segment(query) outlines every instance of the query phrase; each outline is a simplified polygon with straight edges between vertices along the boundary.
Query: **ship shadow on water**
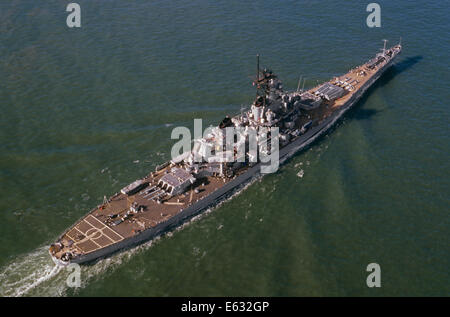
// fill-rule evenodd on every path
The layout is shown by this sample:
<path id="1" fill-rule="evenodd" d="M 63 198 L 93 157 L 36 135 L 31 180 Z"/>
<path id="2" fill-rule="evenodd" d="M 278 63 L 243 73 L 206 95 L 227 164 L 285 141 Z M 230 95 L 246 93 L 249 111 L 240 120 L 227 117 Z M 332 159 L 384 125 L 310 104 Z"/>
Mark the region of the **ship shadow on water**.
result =
<path id="1" fill-rule="evenodd" d="M 388 69 L 386 71 L 382 76 L 377 83 L 375 83 L 372 87 L 384 86 L 385 85 L 393 78 L 418 63 L 423 59 L 423 55 L 417 55 L 415 56 L 406 58 L 397 63 L 395 63 Z"/>
<path id="2" fill-rule="evenodd" d="M 423 59 L 423 56 L 417 55 L 418 56 L 408 57 L 397 63 L 395 63 L 370 87 L 367 90 L 358 102 L 351 108 L 339 119 L 336 122 L 329 130 L 303 149 L 295 154 L 282 165 L 288 164 L 291 160 L 305 152 L 310 148 L 316 146 L 320 146 L 326 136 L 333 134 L 336 128 L 338 128 L 347 117 L 349 119 L 366 120 L 371 118 L 375 115 L 385 110 L 385 109 L 380 110 L 374 109 L 362 109 L 360 108 L 362 104 L 366 103 L 367 100 L 376 89 L 384 86 L 401 73 L 409 69 Z"/>
<path id="3" fill-rule="evenodd" d="M 385 109 L 380 110 L 374 109 L 364 109 L 360 108 L 362 104 L 365 104 L 367 100 L 375 90 L 384 86 L 388 84 L 392 79 L 422 60 L 424 58 L 420 55 L 416 55 L 418 56 L 408 57 L 398 63 L 393 64 L 390 68 L 386 70 L 384 74 L 370 87 L 368 89 L 361 98 L 339 121 L 346 117 L 350 119 L 364 120 L 369 119 L 380 112 L 384 111 Z M 329 131 L 333 131 L 332 129 Z"/>

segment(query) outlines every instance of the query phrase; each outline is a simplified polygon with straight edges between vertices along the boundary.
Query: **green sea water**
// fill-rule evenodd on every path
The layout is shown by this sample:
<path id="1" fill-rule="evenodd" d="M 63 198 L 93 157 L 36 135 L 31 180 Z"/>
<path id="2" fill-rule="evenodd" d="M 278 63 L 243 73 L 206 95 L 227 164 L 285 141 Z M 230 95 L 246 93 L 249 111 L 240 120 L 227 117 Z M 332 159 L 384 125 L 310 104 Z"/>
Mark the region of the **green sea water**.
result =
<path id="1" fill-rule="evenodd" d="M 380 1 L 382 28 L 366 27 L 366 1 L 118 1 L 80 0 L 82 28 L 67 28 L 66 1 L 1 0 L 0 6 L 0 296 L 424 296 L 450 295 L 449 138 L 449 4 L 445 1 Z M 194 118 L 203 118 L 204 125 L 217 124 L 225 115 L 239 112 L 242 105 L 249 105 L 255 93 L 250 81 L 255 71 L 255 54 L 260 53 L 262 65 L 270 67 L 283 80 L 285 88 L 296 89 L 299 76 L 306 77 L 307 88 L 343 73 L 373 56 L 382 47 L 385 37 L 392 46 L 402 37 L 403 51 L 398 60 L 331 132 L 282 166 L 278 172 L 259 179 L 233 199 L 168 235 L 81 269 L 81 288 L 67 287 L 68 271 L 54 266 L 46 250 L 58 235 L 103 199 L 170 158 L 171 132 L 175 126 L 193 127 Z M 381 288 L 367 288 L 367 264 L 378 263 L 381 268 Z M 304 177 L 295 175 L 303 169 Z"/>

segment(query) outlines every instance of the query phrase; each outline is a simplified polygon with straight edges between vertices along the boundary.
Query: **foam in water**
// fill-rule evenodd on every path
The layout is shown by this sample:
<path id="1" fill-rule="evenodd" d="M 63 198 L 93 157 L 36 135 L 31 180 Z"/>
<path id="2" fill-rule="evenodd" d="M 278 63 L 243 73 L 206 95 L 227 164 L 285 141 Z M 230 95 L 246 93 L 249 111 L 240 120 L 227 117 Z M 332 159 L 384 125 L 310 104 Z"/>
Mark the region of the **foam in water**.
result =
<path id="1" fill-rule="evenodd" d="M 18 257 L 0 271 L 0 296 L 7 297 L 32 296 L 66 296 L 69 289 L 66 282 L 71 272 L 64 267 L 55 265 L 48 254 L 48 246 L 44 246 L 33 252 Z M 81 287 L 85 287 L 91 279 L 105 271 L 119 266 L 126 260 L 130 259 L 133 254 L 140 251 L 148 249 L 158 238 L 141 246 L 113 256 L 107 259 L 101 260 L 93 265 L 87 266 L 81 266 Z"/>
<path id="2" fill-rule="evenodd" d="M 21 256 L 17 258 L 11 263 L 1 270 L 0 277 L 0 296 L 13 296 L 15 297 L 24 295 L 39 285 L 57 275 L 62 268 L 55 265 L 51 259 L 47 251 L 48 247 L 43 247 L 31 253 Z"/>
<path id="3" fill-rule="evenodd" d="M 55 265 L 48 254 L 48 246 L 43 246 L 32 252 L 18 257 L 0 271 L 0 296 L 14 297 L 23 296 L 66 296 L 69 289 L 66 282 L 69 274 L 73 272 L 65 269 L 65 267 Z M 108 258 L 100 260 L 93 265 L 81 266 L 81 288 L 86 287 L 92 279 L 100 277 L 103 272 L 113 270 L 118 267 L 124 262 L 128 261 L 134 255 L 148 249 L 156 242 L 161 239 L 159 235 L 154 239 L 134 248 L 118 253 Z M 229 197 L 183 224 L 175 229 L 175 232 L 182 230 L 187 226 L 196 221 L 242 192 L 253 183 L 261 177 L 256 176 L 246 184 Z M 165 234 L 171 238 L 172 232 Z M 76 295 L 77 289 L 73 289 Z"/>

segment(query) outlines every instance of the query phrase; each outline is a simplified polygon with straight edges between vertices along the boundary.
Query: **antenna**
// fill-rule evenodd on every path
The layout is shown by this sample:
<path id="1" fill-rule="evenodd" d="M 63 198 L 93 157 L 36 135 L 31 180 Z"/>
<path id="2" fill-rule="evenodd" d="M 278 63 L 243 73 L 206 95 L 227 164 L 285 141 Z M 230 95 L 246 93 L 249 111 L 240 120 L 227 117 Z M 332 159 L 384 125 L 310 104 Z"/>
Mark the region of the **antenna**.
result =
<path id="1" fill-rule="evenodd" d="M 134 199 L 130 200 L 130 198 L 128 195 L 127 200 L 127 208 L 130 208 L 132 204 L 134 201 Z"/>
<path id="2" fill-rule="evenodd" d="M 256 85 L 256 98 L 258 97 L 259 81 L 259 54 L 257 54 L 257 72 L 255 87 Z"/>
<path id="3" fill-rule="evenodd" d="M 257 77 L 257 84 L 259 81 L 259 54 L 257 54 L 257 74 L 256 79 Z"/>
<path id="4" fill-rule="evenodd" d="M 302 78 L 302 76 L 300 76 L 297 89 L 297 93 L 299 91 Z"/>
<path id="5" fill-rule="evenodd" d="M 305 77 L 303 82 L 302 93 L 304 90 L 305 83 L 306 81 L 306 77 Z"/>
<path id="6" fill-rule="evenodd" d="M 109 200 L 105 197 L 107 196 L 104 196 L 102 205 L 100 206 L 103 206 L 99 208 L 102 209 L 103 209 L 110 205 Z"/>
<path id="7" fill-rule="evenodd" d="M 399 44 L 397 45 L 401 45 L 402 38 L 400 36 Z"/>
<path id="8" fill-rule="evenodd" d="M 388 40 L 384 39 L 383 41 L 384 41 L 383 56 L 385 56 L 386 46 L 386 44 Z"/>

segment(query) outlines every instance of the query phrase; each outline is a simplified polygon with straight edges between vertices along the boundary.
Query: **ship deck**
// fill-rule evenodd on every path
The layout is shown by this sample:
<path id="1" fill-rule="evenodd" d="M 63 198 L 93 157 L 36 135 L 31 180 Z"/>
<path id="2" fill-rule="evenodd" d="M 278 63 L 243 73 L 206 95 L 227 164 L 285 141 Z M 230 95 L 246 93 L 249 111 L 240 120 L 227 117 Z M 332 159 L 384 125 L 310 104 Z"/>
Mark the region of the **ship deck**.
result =
<path id="1" fill-rule="evenodd" d="M 90 253 L 127 239 L 144 230 L 154 227 L 179 213 L 183 210 L 196 202 L 201 200 L 240 174 L 245 173 L 248 167 L 244 167 L 232 178 L 226 178 L 206 177 L 198 180 L 183 194 L 168 198 L 161 203 L 145 195 L 146 188 L 132 195 L 128 195 L 120 193 L 114 195 L 105 203 L 97 207 L 61 236 L 60 242 L 65 246 L 53 255 L 60 259 L 63 253 L 70 251 L 75 255 Z M 305 116 L 300 116 L 297 122 L 299 127 L 311 119 L 317 125 L 348 102 L 351 97 L 377 72 L 377 68 L 373 69 L 368 68 L 368 62 L 351 70 L 347 73 L 328 81 L 332 83 L 337 80 L 352 82 L 353 90 L 347 92 L 341 97 L 331 102 L 325 102 L 316 109 L 307 111 Z M 126 220 L 117 225 L 113 225 L 114 221 L 126 215 L 133 203 L 146 207 L 143 211 L 133 214 Z M 149 183 L 149 187 L 156 185 L 159 180 L 170 167 L 169 166 L 157 172 L 150 173 L 144 180 Z M 319 87 L 315 87 L 307 91 L 313 93 Z M 117 215 L 113 219 L 110 215 Z"/>
<path id="2" fill-rule="evenodd" d="M 131 237 L 140 232 L 167 220 L 180 212 L 184 209 L 207 196 L 240 174 L 245 172 L 244 168 L 232 178 L 227 179 L 212 177 L 207 177 L 197 180 L 188 191 L 181 195 L 170 197 L 160 204 L 144 195 L 146 188 L 130 196 L 120 193 L 112 197 L 108 202 L 97 207 L 77 223 L 62 236 L 61 241 L 63 245 L 68 247 L 54 254 L 57 258 L 69 250 L 75 255 L 80 254 L 87 254 L 109 246 L 110 245 Z M 128 219 L 115 226 L 111 225 L 112 221 L 126 215 L 132 203 L 136 202 L 139 206 L 145 206 L 145 210 L 134 214 Z M 156 184 L 169 167 L 160 171 L 155 175 L 151 174 L 144 179 L 150 183 L 149 187 Z M 111 220 L 110 215 L 118 215 Z M 193 192 L 196 189 L 198 193 Z"/>

